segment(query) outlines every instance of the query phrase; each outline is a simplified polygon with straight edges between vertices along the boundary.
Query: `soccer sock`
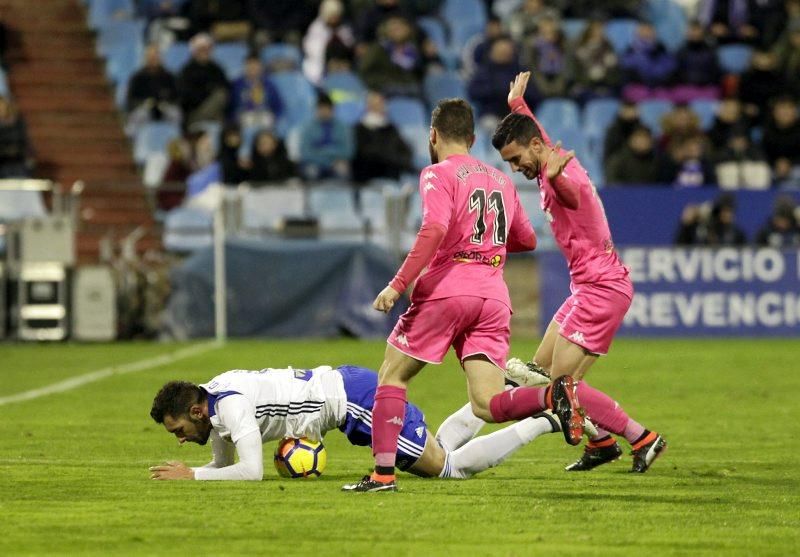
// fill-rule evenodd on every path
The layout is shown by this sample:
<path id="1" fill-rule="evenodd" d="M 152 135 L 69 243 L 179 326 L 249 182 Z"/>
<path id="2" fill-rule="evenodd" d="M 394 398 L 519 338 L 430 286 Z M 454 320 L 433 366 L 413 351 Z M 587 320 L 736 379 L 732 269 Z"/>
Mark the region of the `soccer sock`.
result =
<path id="1" fill-rule="evenodd" d="M 581 404 L 586 411 L 589 418 L 601 428 L 613 433 L 624 436 L 629 443 L 633 444 L 643 435 L 646 430 L 641 424 L 632 420 L 618 404 L 606 394 L 589 386 L 584 380 L 578 383 L 577 393 Z"/>
<path id="2" fill-rule="evenodd" d="M 484 470 L 498 465 L 520 448 L 543 434 L 554 432 L 552 423 L 546 417 L 528 418 L 490 434 L 473 439 L 460 448 L 447 454 L 445 465 L 439 476 L 443 478 L 465 479 Z"/>
<path id="3" fill-rule="evenodd" d="M 372 414 L 372 444 L 376 467 L 376 474 L 390 476 L 394 473 L 394 469 L 399 435 L 402 429 L 406 402 L 406 388 L 385 385 L 377 386 Z"/>
<path id="4" fill-rule="evenodd" d="M 496 395 L 490 400 L 490 411 L 495 422 L 500 423 L 513 420 L 520 420 L 531 416 L 545 409 L 546 405 L 545 400 L 548 387 L 517 387 Z"/>
<path id="5" fill-rule="evenodd" d="M 485 424 L 485 422 L 473 414 L 471 404 L 468 403 L 448 417 L 442 424 L 436 433 L 436 439 L 446 452 L 453 451 L 461 447 L 475 436 L 478 432 Z"/>
<path id="6" fill-rule="evenodd" d="M 597 431 L 597 435 L 591 437 L 589 441 L 590 441 L 590 445 L 596 446 L 596 444 L 607 439 L 611 439 L 611 433 L 602 428 L 596 426 L 595 428 Z"/>

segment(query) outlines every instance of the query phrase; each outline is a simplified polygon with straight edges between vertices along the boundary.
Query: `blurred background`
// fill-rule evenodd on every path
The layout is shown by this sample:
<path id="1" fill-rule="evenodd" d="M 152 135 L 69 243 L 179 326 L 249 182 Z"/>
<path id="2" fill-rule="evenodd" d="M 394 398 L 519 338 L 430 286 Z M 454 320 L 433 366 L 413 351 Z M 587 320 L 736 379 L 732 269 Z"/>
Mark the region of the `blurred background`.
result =
<path id="1" fill-rule="evenodd" d="M 800 197 L 800 0 L 323 0 L 0 0 L 0 338 L 26 340 L 185 339 L 203 337 L 382 337 L 398 315 L 386 317 L 370 309 L 373 297 L 389 280 L 411 244 L 420 222 L 418 171 L 427 164 L 430 111 L 442 97 L 467 97 L 476 110 L 475 156 L 510 173 L 489 141 L 494 127 L 505 114 L 508 85 L 518 71 L 534 72 L 526 99 L 550 135 L 576 152 L 604 202 L 616 243 L 633 274 L 639 292 L 621 334 L 644 336 L 795 336 L 800 322 L 798 201 Z M 569 280 L 540 209 L 536 184 L 517 174 L 513 179 L 541 241 L 536 254 L 511 257 L 506 273 L 515 306 L 514 329 L 520 335 L 537 335 L 566 295 Z"/>

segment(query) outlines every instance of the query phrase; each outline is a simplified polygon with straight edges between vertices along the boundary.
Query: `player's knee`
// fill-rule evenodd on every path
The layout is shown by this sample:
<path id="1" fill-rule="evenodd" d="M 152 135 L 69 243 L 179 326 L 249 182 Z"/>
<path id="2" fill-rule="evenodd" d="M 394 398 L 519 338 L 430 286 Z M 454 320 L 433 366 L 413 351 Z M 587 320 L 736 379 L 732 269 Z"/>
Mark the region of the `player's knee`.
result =
<path id="1" fill-rule="evenodd" d="M 486 422 L 490 423 L 494 422 L 490 408 L 489 400 L 483 401 L 478 401 L 472 400 L 471 405 L 472 413 L 478 418 Z"/>

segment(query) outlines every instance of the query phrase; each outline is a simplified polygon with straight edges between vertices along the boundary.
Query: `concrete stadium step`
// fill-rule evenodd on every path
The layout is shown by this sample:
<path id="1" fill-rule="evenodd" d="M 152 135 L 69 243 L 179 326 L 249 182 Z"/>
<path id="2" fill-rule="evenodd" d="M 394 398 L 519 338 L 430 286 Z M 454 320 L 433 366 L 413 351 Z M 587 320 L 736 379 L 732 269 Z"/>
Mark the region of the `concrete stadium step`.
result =
<path id="1" fill-rule="evenodd" d="M 85 45 L 81 47 L 49 48 L 45 49 L 41 47 L 31 46 L 22 46 L 9 48 L 5 57 L 11 65 L 25 61 L 48 62 L 60 62 L 65 61 L 76 62 L 93 61 L 97 58 L 93 47 Z"/>
<path id="2" fill-rule="evenodd" d="M 74 154 L 57 149 L 53 150 L 48 150 L 40 149 L 39 156 L 43 164 L 49 164 L 63 167 L 70 166 L 78 159 L 81 165 L 91 165 L 112 167 L 116 169 L 135 172 L 136 166 L 130 153 L 118 151 L 114 153 L 86 153 Z"/>
<path id="3" fill-rule="evenodd" d="M 72 110 L 56 109 L 58 110 L 39 110 L 26 115 L 26 119 L 32 127 L 63 131 L 70 133 L 80 128 L 93 130 L 102 128 L 115 133 L 122 133 L 120 115 L 114 111 L 87 113 L 77 113 Z"/>
<path id="4" fill-rule="evenodd" d="M 18 104 L 22 111 L 69 111 L 91 113 L 113 112 L 115 109 L 114 103 L 110 97 L 102 98 L 84 98 L 80 96 L 58 97 L 60 96 L 48 96 L 44 94 L 41 96 L 32 96 L 22 97 L 18 99 Z"/>
<path id="5" fill-rule="evenodd" d="M 115 157 L 120 154 L 127 154 L 130 160 L 130 146 L 127 142 L 104 139 L 96 140 L 82 140 L 79 142 L 71 141 L 60 138 L 58 139 L 31 137 L 32 142 L 35 147 L 37 152 L 48 153 L 57 153 L 74 158 L 99 155 Z"/>
<path id="6" fill-rule="evenodd" d="M 123 209 L 113 209 L 101 208 L 93 206 L 85 206 L 81 208 L 81 220 L 90 222 L 100 225 L 110 225 L 114 226 L 121 225 L 129 225 L 135 228 L 137 225 L 146 225 L 153 222 L 152 217 L 144 218 L 140 209 L 129 210 Z"/>
<path id="7" fill-rule="evenodd" d="M 72 73 L 68 71 L 60 71 L 49 74 L 42 74 L 36 71 L 30 69 L 29 65 L 17 65 L 8 76 L 9 81 L 12 87 L 16 91 L 18 87 L 39 86 L 52 86 L 53 83 L 58 83 L 60 87 L 69 88 L 92 87 L 101 87 L 110 88 L 109 82 L 104 75 L 85 74 L 80 76 L 76 76 Z"/>
<path id="8" fill-rule="evenodd" d="M 58 76 L 68 72 L 72 77 L 71 81 L 79 81 L 82 75 L 105 75 L 105 70 L 103 62 L 96 57 L 94 60 L 87 60 L 71 61 L 67 60 L 55 61 L 51 60 L 31 61 L 19 66 L 19 69 L 24 69 L 42 75 L 47 75 Z M 14 67 L 11 72 L 15 72 L 18 68 Z"/>

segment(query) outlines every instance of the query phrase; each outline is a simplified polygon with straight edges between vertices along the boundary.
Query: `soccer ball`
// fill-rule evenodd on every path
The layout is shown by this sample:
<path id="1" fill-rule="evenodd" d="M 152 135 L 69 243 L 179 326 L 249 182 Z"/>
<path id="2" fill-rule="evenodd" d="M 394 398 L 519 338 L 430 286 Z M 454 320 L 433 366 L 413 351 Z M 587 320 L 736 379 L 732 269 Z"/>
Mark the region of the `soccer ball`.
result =
<path id="1" fill-rule="evenodd" d="M 278 445 L 274 454 L 274 465 L 279 475 L 288 478 L 315 478 L 320 476 L 325 469 L 327 458 L 326 450 L 322 442 L 315 442 L 305 438 L 300 439 L 290 438 L 285 438 Z"/>

